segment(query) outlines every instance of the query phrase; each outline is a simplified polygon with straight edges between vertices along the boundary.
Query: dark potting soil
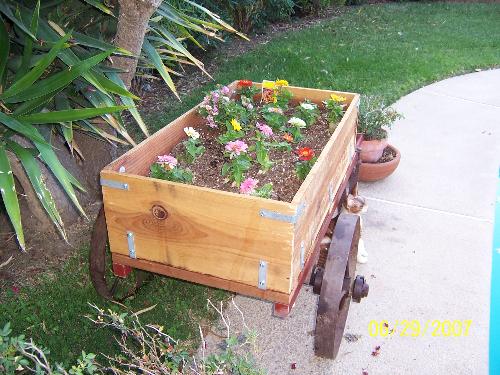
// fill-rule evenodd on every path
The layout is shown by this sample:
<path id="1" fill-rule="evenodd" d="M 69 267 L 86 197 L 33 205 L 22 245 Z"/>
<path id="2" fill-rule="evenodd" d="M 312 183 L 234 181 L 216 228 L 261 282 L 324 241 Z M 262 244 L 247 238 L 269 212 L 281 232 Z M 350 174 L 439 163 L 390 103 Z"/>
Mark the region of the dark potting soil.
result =
<path id="1" fill-rule="evenodd" d="M 383 152 L 383 154 L 381 157 L 376 163 L 385 163 L 393 160 L 397 155 L 395 151 L 391 148 L 390 147 L 386 147 Z"/>
<path id="2" fill-rule="evenodd" d="M 327 111 L 319 105 L 320 115 L 315 122 L 306 128 L 301 130 L 303 137 L 301 141 L 291 144 L 292 152 L 273 149 L 269 150 L 269 157 L 273 165 L 266 173 L 260 172 L 260 166 L 255 159 L 255 152 L 248 153 L 252 160 L 252 166 L 245 174 L 245 178 L 251 177 L 258 180 L 257 188 L 269 183 L 273 183 L 273 191 L 271 198 L 275 200 L 291 202 L 294 196 L 299 189 L 303 181 L 298 178 L 295 171 L 295 165 L 298 160 L 296 150 L 302 147 L 308 147 L 314 150 L 315 156 L 319 156 L 332 134 L 327 118 Z M 181 160 L 184 153 L 184 147 L 181 142 L 173 148 L 171 154 L 179 160 L 179 165 L 183 168 L 188 168 L 193 174 L 193 185 L 232 192 L 239 193 L 239 188 L 221 174 L 222 167 L 229 159 L 224 157 L 224 146 L 217 141 L 217 137 L 224 133 L 219 128 L 213 129 L 207 125 L 196 128 L 200 135 L 201 143 L 205 148 L 205 152 L 190 164 Z M 283 132 L 276 132 L 270 137 L 266 138 L 267 141 L 283 142 Z M 255 143 L 249 139 L 254 137 L 256 131 L 248 131 L 245 137 L 241 139 L 251 146 Z M 289 118 L 293 117 L 294 108 L 291 108 L 283 113 Z M 265 122 L 261 117 L 258 121 Z"/>

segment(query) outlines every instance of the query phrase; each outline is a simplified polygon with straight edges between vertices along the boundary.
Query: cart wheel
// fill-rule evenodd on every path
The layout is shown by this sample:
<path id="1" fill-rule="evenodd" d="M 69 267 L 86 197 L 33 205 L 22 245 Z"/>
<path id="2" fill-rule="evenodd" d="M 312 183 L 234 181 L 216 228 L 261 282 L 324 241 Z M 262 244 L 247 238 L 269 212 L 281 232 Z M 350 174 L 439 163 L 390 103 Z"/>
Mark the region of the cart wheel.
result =
<path id="1" fill-rule="evenodd" d="M 103 205 L 101 208 L 95 222 L 91 238 L 91 246 L 89 256 L 89 268 L 91 280 L 98 294 L 102 296 L 103 298 L 120 302 L 133 295 L 138 290 L 145 280 L 146 276 L 145 272 L 131 269 L 127 266 L 113 265 L 111 259 L 111 254 L 108 248 L 108 236 Z M 121 277 L 115 276 L 111 270 L 113 266 L 115 273 Z M 118 267 L 121 272 L 117 272 Z"/>
<path id="2" fill-rule="evenodd" d="M 358 302 L 368 294 L 368 285 L 364 281 L 363 277 L 354 277 L 360 230 L 359 216 L 350 214 L 341 214 L 338 219 L 334 230 L 332 240 L 324 264 L 319 263 L 313 276 L 314 288 L 315 292 L 320 294 L 317 312 L 315 334 L 315 352 L 317 356 L 333 359 L 337 356 L 343 335 L 351 298 Z"/>

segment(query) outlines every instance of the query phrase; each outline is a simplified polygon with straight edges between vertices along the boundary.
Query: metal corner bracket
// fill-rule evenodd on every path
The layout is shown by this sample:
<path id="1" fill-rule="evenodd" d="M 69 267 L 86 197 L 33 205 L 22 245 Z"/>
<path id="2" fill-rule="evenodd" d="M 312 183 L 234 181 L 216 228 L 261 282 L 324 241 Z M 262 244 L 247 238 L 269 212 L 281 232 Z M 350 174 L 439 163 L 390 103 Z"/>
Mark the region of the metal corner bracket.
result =
<path id="1" fill-rule="evenodd" d="M 301 203 L 298 207 L 296 213 L 293 215 L 284 214 L 279 212 L 263 209 L 261 209 L 259 214 L 262 217 L 285 222 L 293 224 L 296 224 L 298 220 L 302 214 L 306 206 L 306 204 L 305 203 Z"/>

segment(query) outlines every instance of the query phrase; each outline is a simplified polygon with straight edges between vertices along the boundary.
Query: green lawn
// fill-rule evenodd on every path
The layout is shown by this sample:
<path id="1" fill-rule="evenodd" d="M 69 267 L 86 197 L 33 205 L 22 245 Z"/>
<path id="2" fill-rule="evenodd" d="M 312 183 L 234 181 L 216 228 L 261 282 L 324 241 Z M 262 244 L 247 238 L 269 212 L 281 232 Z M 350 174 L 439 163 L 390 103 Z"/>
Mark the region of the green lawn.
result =
<path id="1" fill-rule="evenodd" d="M 323 22 L 319 25 L 309 29 L 282 34 L 272 41 L 242 56 L 231 58 L 224 62 L 215 76 L 217 82 L 224 83 L 243 78 L 256 81 L 279 78 L 287 79 L 292 85 L 358 92 L 364 94 L 380 94 L 390 101 L 433 81 L 482 68 L 500 65 L 500 4 L 431 4 L 408 3 L 358 7 L 348 9 L 341 18 Z M 91 311 L 86 302 L 93 302 L 100 306 L 111 306 L 96 296 L 88 279 L 86 262 L 87 250 L 83 250 L 66 267 L 55 280 L 47 280 L 36 288 L 24 290 L 18 295 L 12 295 L 0 304 L 0 324 L 10 320 L 16 333 L 24 332 L 51 349 L 54 359 L 68 361 L 79 354 L 81 350 L 109 353 L 116 350 L 108 332 L 97 330 L 83 316 Z M 225 293 L 161 277 L 157 277 L 125 304 L 134 311 L 156 304 L 156 308 L 142 315 L 143 320 L 164 325 L 172 336 L 179 338 L 196 338 L 196 323 L 191 318 L 209 318 L 206 308 L 206 296 L 216 299 L 224 298 Z M 158 129 L 199 101 L 204 92 L 214 85 L 210 85 L 194 91 L 180 103 L 170 101 L 161 112 L 145 114 L 151 127 Z"/>

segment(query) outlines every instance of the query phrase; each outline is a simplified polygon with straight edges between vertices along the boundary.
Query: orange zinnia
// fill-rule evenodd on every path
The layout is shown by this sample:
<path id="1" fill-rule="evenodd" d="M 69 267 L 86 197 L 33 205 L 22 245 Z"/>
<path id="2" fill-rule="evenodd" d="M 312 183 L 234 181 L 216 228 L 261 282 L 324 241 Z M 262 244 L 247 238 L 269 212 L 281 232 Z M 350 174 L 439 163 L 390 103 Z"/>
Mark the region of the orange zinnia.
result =
<path id="1" fill-rule="evenodd" d="M 292 142 L 293 141 L 293 137 L 288 133 L 286 133 L 283 135 L 283 139 L 288 142 Z"/>
<path id="2" fill-rule="evenodd" d="M 314 150 L 308 147 L 304 147 L 298 149 L 297 153 L 299 157 L 299 160 L 303 161 L 307 161 L 311 160 L 314 156 Z"/>

